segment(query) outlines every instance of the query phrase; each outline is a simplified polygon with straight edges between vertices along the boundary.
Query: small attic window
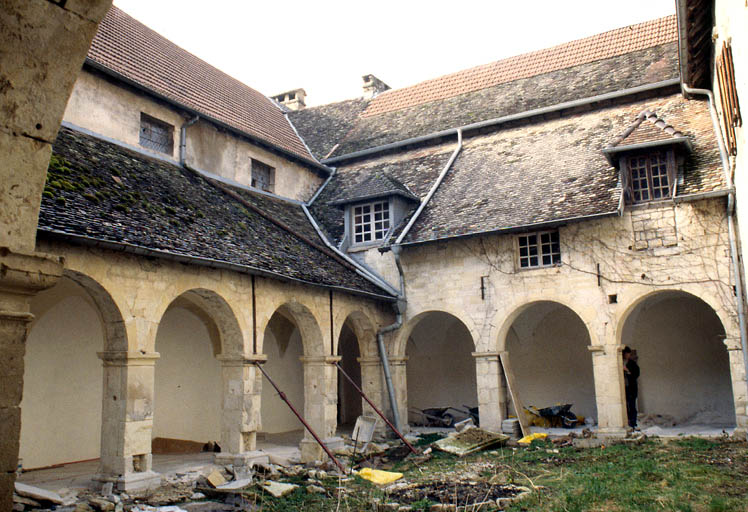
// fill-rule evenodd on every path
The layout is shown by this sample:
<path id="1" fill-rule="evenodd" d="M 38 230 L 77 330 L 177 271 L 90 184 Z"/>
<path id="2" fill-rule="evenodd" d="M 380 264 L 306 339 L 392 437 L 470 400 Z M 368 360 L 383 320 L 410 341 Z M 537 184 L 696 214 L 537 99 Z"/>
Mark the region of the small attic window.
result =
<path id="1" fill-rule="evenodd" d="M 353 244 L 359 244 L 370 243 L 384 239 L 390 228 L 390 205 L 389 201 L 380 201 L 352 206 Z"/>
<path id="2" fill-rule="evenodd" d="M 258 189 L 268 192 L 274 192 L 274 179 L 275 169 L 269 165 L 255 159 L 251 159 L 251 186 Z"/>
<path id="3" fill-rule="evenodd" d="M 139 144 L 143 147 L 167 154 L 173 154 L 173 142 L 174 126 L 141 112 L 140 125 L 140 131 Z"/>
<path id="4" fill-rule="evenodd" d="M 635 155 L 627 158 L 630 179 L 632 199 L 634 203 L 670 198 L 672 185 L 671 178 L 673 171 L 669 171 L 668 167 L 670 163 L 667 153 L 657 152 L 656 153 Z"/>

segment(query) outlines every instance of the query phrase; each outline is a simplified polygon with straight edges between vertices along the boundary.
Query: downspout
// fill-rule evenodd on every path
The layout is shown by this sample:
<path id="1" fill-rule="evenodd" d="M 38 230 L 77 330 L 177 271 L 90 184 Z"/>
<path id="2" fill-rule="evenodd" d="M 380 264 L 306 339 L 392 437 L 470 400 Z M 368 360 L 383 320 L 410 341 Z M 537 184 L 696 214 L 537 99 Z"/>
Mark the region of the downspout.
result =
<path id="1" fill-rule="evenodd" d="M 195 117 L 183 123 L 180 129 L 180 135 L 179 158 L 179 162 L 180 166 L 184 167 L 186 159 L 186 131 L 188 127 L 196 123 L 201 117 L 196 115 Z"/>
<path id="2" fill-rule="evenodd" d="M 734 217 L 735 207 L 735 194 L 727 151 L 725 147 L 720 126 L 715 107 L 713 93 L 706 89 L 690 88 L 682 82 L 682 89 L 684 93 L 705 95 L 708 100 L 710 113 L 718 143 L 721 161 L 728 189 L 727 215 L 728 225 L 728 234 L 733 271 L 735 278 L 735 290 L 737 298 L 737 304 L 741 345 L 745 370 L 748 371 L 748 337 L 746 329 L 745 306 L 743 296 L 743 289 L 736 238 Z M 748 378 L 745 383 L 748 389 Z"/>

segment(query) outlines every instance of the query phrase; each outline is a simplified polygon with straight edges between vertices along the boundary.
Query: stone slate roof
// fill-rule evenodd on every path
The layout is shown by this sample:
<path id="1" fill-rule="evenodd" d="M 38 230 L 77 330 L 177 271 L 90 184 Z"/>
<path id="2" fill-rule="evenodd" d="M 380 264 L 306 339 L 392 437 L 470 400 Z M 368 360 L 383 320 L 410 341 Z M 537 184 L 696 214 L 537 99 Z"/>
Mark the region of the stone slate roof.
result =
<path id="1" fill-rule="evenodd" d="M 469 124 L 528 111 L 561 103 L 671 79 L 678 79 L 678 61 L 675 41 L 636 51 L 508 82 L 444 99 L 375 115 L 359 117 L 354 128 L 341 140 L 331 156 L 335 157 L 370 148 Z"/>
<path id="2" fill-rule="evenodd" d="M 725 183 L 707 102 L 686 99 L 678 94 L 665 98 L 645 100 L 567 117 L 534 123 L 498 131 L 494 134 L 469 138 L 437 191 L 406 237 L 404 243 L 424 241 L 535 225 L 617 211 L 621 192 L 618 171 L 608 163 L 602 152 L 616 133 L 622 133 L 642 111 L 648 110 L 676 125 L 693 142 L 694 151 L 686 160 L 683 185 L 678 187 L 678 196 L 724 189 Z"/>
<path id="3" fill-rule="evenodd" d="M 127 244 L 189 257 L 208 258 L 314 284 L 336 287 L 360 293 L 388 296 L 386 292 L 361 277 L 348 265 L 331 256 L 307 221 L 300 205 L 243 190 L 242 197 L 267 213 L 261 215 L 210 184 L 204 177 L 170 163 L 148 157 L 115 144 L 63 127 L 55 143 L 42 202 L 39 223 L 40 237 L 51 230 L 60 234 L 80 235 L 102 241 Z M 266 217 L 271 216 L 319 243 L 316 247 Z"/>
<path id="4" fill-rule="evenodd" d="M 638 114 L 635 121 L 618 137 L 610 144 L 610 147 L 626 146 L 650 142 L 670 140 L 676 138 L 683 137 L 683 134 L 665 121 L 649 110 L 645 110 Z"/>
<path id="5" fill-rule="evenodd" d="M 677 24 L 675 14 L 661 18 L 613 30 L 548 48 L 504 59 L 422 82 L 412 86 L 384 92 L 371 101 L 362 117 L 368 117 L 444 99 L 492 87 L 496 85 L 572 67 L 637 51 L 677 40 Z"/>
<path id="6" fill-rule="evenodd" d="M 224 73 L 174 44 L 117 8 L 112 6 L 100 24 L 88 53 L 88 59 L 133 81 L 148 89 L 153 91 L 248 134 L 285 150 L 303 159 L 314 160 L 277 105 L 262 94 Z"/>
<path id="7" fill-rule="evenodd" d="M 349 165 L 341 166 L 310 208 L 311 212 L 330 238 L 337 244 L 341 243 L 344 232 L 344 217 L 338 205 L 341 200 L 345 200 L 354 195 L 361 184 L 365 184 L 370 176 L 386 175 L 398 181 L 419 200 L 423 199 L 446 164 L 455 148 L 455 142 L 386 155 Z"/>
<path id="8" fill-rule="evenodd" d="M 384 197 L 388 197 L 396 195 L 412 201 L 419 202 L 419 199 L 402 183 L 390 175 L 386 172 L 373 172 L 347 190 L 346 196 L 330 203 L 336 205 L 341 205 Z"/>
<path id="9" fill-rule="evenodd" d="M 359 98 L 288 112 L 289 118 L 312 152 L 319 159 L 324 159 L 330 154 L 337 142 L 344 138 L 354 125 L 357 118 L 367 107 L 370 100 L 362 98 Z"/>

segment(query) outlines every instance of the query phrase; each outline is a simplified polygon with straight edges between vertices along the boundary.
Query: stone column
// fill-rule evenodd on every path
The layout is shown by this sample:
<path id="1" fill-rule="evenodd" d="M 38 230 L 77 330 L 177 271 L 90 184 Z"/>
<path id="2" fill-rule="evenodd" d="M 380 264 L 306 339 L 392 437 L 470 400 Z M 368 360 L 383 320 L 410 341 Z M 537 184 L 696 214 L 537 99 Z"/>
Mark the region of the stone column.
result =
<path id="1" fill-rule="evenodd" d="M 480 425 L 483 429 L 495 432 L 501 432 L 501 424 L 505 417 L 506 405 L 506 393 L 503 383 L 504 377 L 499 352 L 473 352 L 471 356 L 475 357 L 478 404 L 479 402 Z"/>
<path id="2" fill-rule="evenodd" d="M 746 370 L 744 363 L 741 341 L 739 337 L 727 337 L 724 341 L 728 353 L 736 419 L 736 425 L 738 430 L 745 431 L 748 429 L 748 412 L 745 408 L 748 406 L 746 380 Z"/>
<path id="3" fill-rule="evenodd" d="M 384 382 L 383 372 L 380 359 L 377 357 L 361 357 L 357 359 L 360 365 L 362 390 L 366 395 L 376 406 L 382 413 L 391 417 L 391 413 Z M 362 408 L 362 414 L 380 419 L 379 420 L 377 430 L 385 428 L 384 424 L 368 403 L 363 401 Z"/>
<path id="4" fill-rule="evenodd" d="M 623 345 L 593 345 L 588 347 L 592 354 L 592 358 L 598 419 L 598 434 L 615 437 L 624 435 L 627 427 L 627 416 L 625 398 L 625 388 L 623 376 L 622 355 Z"/>
<path id="5" fill-rule="evenodd" d="M 260 416 L 262 375 L 254 363 L 264 363 L 267 359 L 267 355 L 255 355 L 247 357 L 240 355 L 220 355 L 216 358 L 222 362 L 223 396 L 221 430 L 221 452 L 216 454 L 215 460 L 217 464 L 232 464 L 236 466 L 249 466 L 253 461 L 267 456 L 255 451 L 257 432 L 260 428 Z"/>
<path id="6" fill-rule="evenodd" d="M 341 356 L 301 356 L 304 372 L 304 382 L 305 396 L 303 416 L 305 420 L 315 432 L 318 437 L 324 441 L 334 436 L 337 425 L 337 368 L 331 363 L 341 361 Z M 300 445 L 302 462 L 309 462 L 325 458 L 324 452 L 307 430 L 305 436 Z"/>
<path id="7" fill-rule="evenodd" d="M 28 327 L 33 318 L 30 312 L 31 297 L 40 291 L 53 285 L 62 273 L 62 266 L 59 261 L 44 256 L 13 253 L 4 248 L 0 248 L 0 351 L 3 361 L 0 373 L 0 510 L 12 510 L 12 497 L 18 460 L 21 420 L 20 402 L 22 398 L 23 386 L 25 343 L 28 332 Z"/>
<path id="8" fill-rule="evenodd" d="M 104 371 L 100 468 L 98 480 L 115 482 L 118 490 L 127 491 L 151 488 L 160 484 L 160 476 L 152 470 L 151 446 L 153 422 L 155 362 L 159 358 L 159 353 L 116 351 L 98 353 L 103 362 Z"/>
<path id="9" fill-rule="evenodd" d="M 397 402 L 400 421 L 399 427 L 402 433 L 409 433 L 408 408 L 407 385 L 407 366 L 408 356 L 389 356 L 390 372 Z M 387 402 L 389 406 L 389 399 L 388 392 L 385 387 L 383 392 L 387 398 Z"/>

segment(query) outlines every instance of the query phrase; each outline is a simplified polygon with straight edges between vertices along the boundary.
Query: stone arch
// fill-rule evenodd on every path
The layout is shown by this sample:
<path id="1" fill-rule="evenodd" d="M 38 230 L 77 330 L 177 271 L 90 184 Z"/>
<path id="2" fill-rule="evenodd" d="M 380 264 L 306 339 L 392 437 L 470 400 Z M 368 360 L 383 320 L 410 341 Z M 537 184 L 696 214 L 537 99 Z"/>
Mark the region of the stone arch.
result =
<path id="1" fill-rule="evenodd" d="M 340 359 L 339 363 L 345 372 L 360 389 L 367 388 L 364 393 L 371 393 L 373 379 L 371 375 L 370 360 L 365 363 L 367 375 L 365 380 L 361 359 L 376 353 L 375 342 L 376 333 L 374 325 L 366 314 L 360 310 L 347 311 L 347 315 L 336 326 L 336 335 L 333 341 L 336 348 L 335 352 Z M 364 412 L 364 401 L 354 387 L 346 377 L 338 373 L 337 398 L 337 424 L 342 425 L 349 425 Z"/>
<path id="2" fill-rule="evenodd" d="M 303 351 L 303 355 L 308 357 L 317 356 L 323 356 L 327 355 L 325 347 L 324 340 L 320 324 L 311 309 L 305 305 L 296 301 L 288 301 L 274 308 L 261 325 L 258 325 L 258 350 L 262 353 L 264 350 L 264 334 L 272 318 L 275 314 L 279 314 L 293 323 L 299 331 L 301 338 Z"/>
<path id="3" fill-rule="evenodd" d="M 421 321 L 429 315 L 435 313 L 446 314 L 458 320 L 469 332 L 472 343 L 473 350 L 475 350 L 480 338 L 478 332 L 470 318 L 460 312 L 446 309 L 436 309 L 423 311 L 407 319 L 404 324 L 399 330 L 394 346 L 392 348 L 392 355 L 404 357 L 407 343 L 413 331 Z"/>
<path id="4" fill-rule="evenodd" d="M 619 348 L 627 344 L 638 351 L 640 372 L 637 408 L 645 427 L 654 425 L 664 427 L 691 425 L 728 427 L 741 422 L 742 405 L 737 397 L 744 395 L 745 384 L 739 337 L 734 319 L 723 305 L 709 294 L 696 294 L 686 288 L 648 290 L 627 301 L 616 323 L 615 339 Z M 619 385 L 624 388 L 622 372 Z"/>
<path id="5" fill-rule="evenodd" d="M 362 357 L 376 355 L 376 345 L 374 342 L 377 332 L 376 325 L 369 316 L 368 314 L 361 310 L 350 310 L 336 318 L 333 341 L 334 353 L 339 353 L 339 343 L 342 330 L 345 324 L 352 330 L 358 341 L 359 351 Z"/>
<path id="6" fill-rule="evenodd" d="M 593 335 L 589 326 L 577 311 L 565 303 L 554 300 L 541 299 L 524 302 L 512 310 L 501 326 L 497 343 L 500 352 L 505 352 L 513 370 L 516 389 L 514 390 L 523 406 L 546 407 L 561 403 L 570 403 L 575 414 L 587 417 L 597 417 L 597 407 L 595 393 L 595 380 L 592 357 L 589 347 L 592 343 Z M 515 414 L 522 414 L 513 406 Z"/>

